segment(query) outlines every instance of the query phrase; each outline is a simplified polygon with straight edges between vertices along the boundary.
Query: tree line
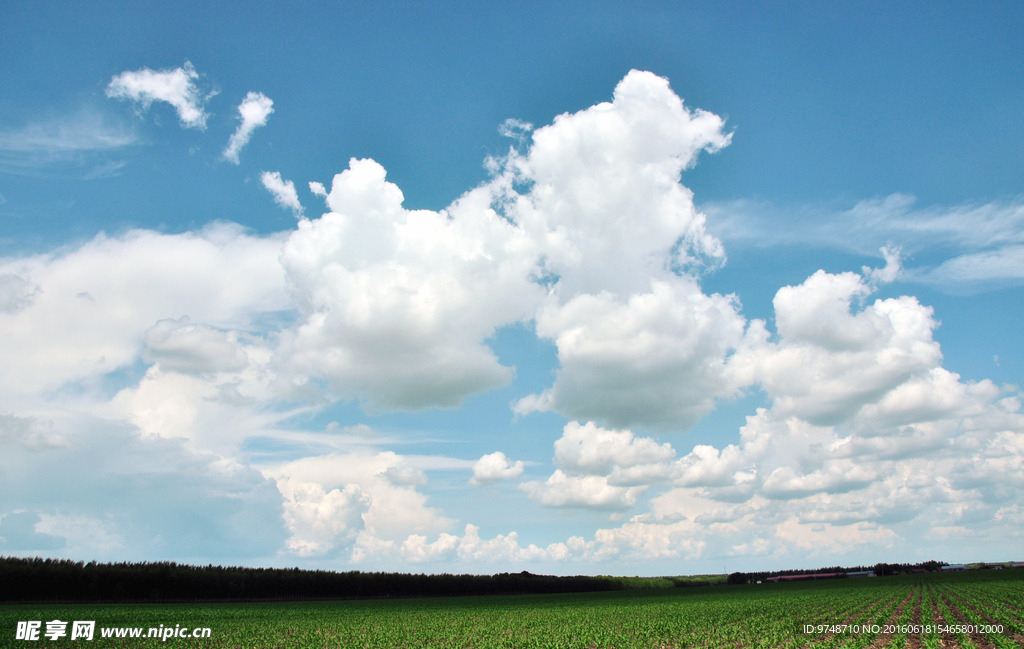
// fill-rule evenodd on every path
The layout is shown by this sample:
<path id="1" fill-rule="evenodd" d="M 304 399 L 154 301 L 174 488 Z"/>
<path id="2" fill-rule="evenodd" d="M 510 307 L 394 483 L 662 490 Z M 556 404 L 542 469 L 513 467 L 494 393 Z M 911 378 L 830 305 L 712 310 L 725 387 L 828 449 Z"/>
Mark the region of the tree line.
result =
<path id="1" fill-rule="evenodd" d="M 771 577 L 805 575 L 824 573 L 844 573 L 872 571 L 878 576 L 888 576 L 900 574 L 906 574 L 923 571 L 932 572 L 939 570 L 948 563 L 933 560 L 917 563 L 880 563 L 869 566 L 857 566 L 847 567 L 835 566 L 812 569 L 801 569 L 777 571 L 747 572 L 735 572 L 730 574 L 727 579 L 727 584 L 735 584 L 754 583 L 766 580 Z"/>
<path id="2" fill-rule="evenodd" d="M 350 571 L 344 572 L 313 570 L 184 565 L 171 562 L 112 563 L 81 562 L 59 559 L 0 557 L 0 602 L 143 602 L 383 598 L 531 594 L 617 590 L 627 586 L 614 577 L 534 575 L 528 572 L 489 575 L 419 574 Z"/>

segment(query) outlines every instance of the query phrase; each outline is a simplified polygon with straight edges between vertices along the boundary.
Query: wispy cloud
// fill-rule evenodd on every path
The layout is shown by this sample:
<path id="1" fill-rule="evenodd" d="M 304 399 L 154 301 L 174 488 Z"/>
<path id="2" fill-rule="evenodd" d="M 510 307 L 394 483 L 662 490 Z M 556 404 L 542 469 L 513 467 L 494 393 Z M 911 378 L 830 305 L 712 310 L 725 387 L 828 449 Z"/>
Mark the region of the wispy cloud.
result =
<path id="1" fill-rule="evenodd" d="M 846 209 L 832 205 L 783 205 L 745 200 L 711 203 L 700 206 L 708 215 L 708 229 L 733 252 L 747 248 L 762 248 L 788 246 L 821 246 L 873 255 L 884 246 L 897 246 L 909 260 L 917 259 L 919 266 L 907 268 L 900 276 L 904 280 L 935 285 L 952 290 L 978 290 L 1009 281 L 1018 282 L 1024 279 L 1024 198 L 955 205 L 918 206 L 915 196 L 897 193 L 885 197 L 861 201 Z"/>
<path id="2" fill-rule="evenodd" d="M 19 174 L 35 174 L 45 167 L 64 164 L 74 164 L 94 167 L 86 177 L 101 177 L 111 175 L 123 166 L 124 162 L 101 159 L 119 150 L 137 144 L 137 137 L 130 129 L 95 111 L 83 110 L 75 114 L 60 116 L 33 122 L 20 127 L 0 130 L 0 171 Z"/>
<path id="3" fill-rule="evenodd" d="M 520 143 L 524 142 L 529 136 L 533 129 L 533 124 L 514 118 L 508 118 L 500 125 L 498 130 L 500 135 L 510 138 Z"/>
<path id="4" fill-rule="evenodd" d="M 273 111 L 273 101 L 261 93 L 249 92 L 238 107 L 240 123 L 237 129 L 231 137 L 223 153 L 223 158 L 239 165 L 239 152 L 249 141 L 254 130 L 265 125 L 270 115 Z"/>
<path id="5" fill-rule="evenodd" d="M 207 98 L 202 96 L 195 82 L 199 76 L 192 64 L 187 60 L 183 66 L 175 69 L 155 71 L 148 68 L 135 71 L 126 71 L 112 78 L 106 90 L 107 97 L 133 101 L 141 105 L 142 109 L 147 109 L 154 100 L 168 103 L 175 108 L 183 127 L 205 129 L 208 116 L 203 107 Z"/>
<path id="6" fill-rule="evenodd" d="M 112 125 L 99 114 L 83 112 L 73 116 L 56 118 L 46 121 L 31 123 L 19 129 L 0 131 L 0 151 L 10 154 L 40 155 L 59 156 L 81 152 L 110 150 L 131 145 L 137 141 L 135 135 L 124 127 Z"/>
<path id="7" fill-rule="evenodd" d="M 303 208 L 298 198 L 296 189 L 293 182 L 289 180 L 283 180 L 279 172 L 263 172 L 261 175 L 261 181 L 263 185 L 273 196 L 276 203 L 286 209 L 290 209 L 297 218 L 303 216 Z"/>
<path id="8" fill-rule="evenodd" d="M 1024 245 L 1016 244 L 979 252 L 959 255 L 940 264 L 911 274 L 909 279 L 920 282 L 940 286 L 956 285 L 962 290 L 982 289 L 988 287 L 996 287 L 1008 284 L 1020 284 L 1024 279 Z"/>
<path id="9" fill-rule="evenodd" d="M 103 163 L 93 168 L 82 176 L 82 180 L 94 180 L 113 177 L 118 175 L 122 169 L 126 166 L 126 162 L 122 160 L 116 160 Z"/>

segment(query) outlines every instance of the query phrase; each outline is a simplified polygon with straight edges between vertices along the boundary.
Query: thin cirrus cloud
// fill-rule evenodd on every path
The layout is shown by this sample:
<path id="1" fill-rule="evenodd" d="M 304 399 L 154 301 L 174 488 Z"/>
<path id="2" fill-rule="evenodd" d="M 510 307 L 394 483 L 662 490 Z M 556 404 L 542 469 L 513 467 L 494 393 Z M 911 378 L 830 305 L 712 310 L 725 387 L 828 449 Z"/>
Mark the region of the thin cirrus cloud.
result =
<path id="1" fill-rule="evenodd" d="M 240 122 L 236 130 L 232 135 L 222 155 L 227 160 L 239 165 L 239 154 L 242 148 L 246 146 L 250 140 L 254 130 L 265 125 L 270 115 L 273 111 L 273 101 L 264 94 L 256 92 L 249 92 L 238 107 L 238 114 Z"/>
<path id="2" fill-rule="evenodd" d="M 132 130 L 96 110 L 83 109 L 75 113 L 32 122 L 19 128 L 0 131 L 0 171 L 23 175 L 33 175 L 45 169 L 64 168 L 86 168 L 83 178 L 99 178 L 116 174 L 124 165 L 123 161 L 109 159 L 115 154 L 138 143 L 138 138 Z"/>
<path id="3" fill-rule="evenodd" d="M 20 129 L 0 132 L 0 150 L 6 154 L 34 154 L 59 156 L 81 152 L 103 151 L 122 148 L 136 143 L 136 136 L 128 129 L 111 123 L 97 113 L 84 111 L 70 117 L 53 119 L 49 121 L 32 123 Z"/>
<path id="4" fill-rule="evenodd" d="M 824 246 L 866 255 L 897 240 L 906 257 L 914 257 L 917 263 L 904 269 L 901 280 L 930 285 L 945 291 L 974 292 L 1024 282 L 1024 203 L 1019 198 L 946 206 L 920 206 L 915 196 L 897 193 L 880 198 L 863 200 L 846 209 L 830 205 L 779 206 L 770 203 L 746 200 L 706 203 L 700 207 L 710 215 L 713 233 L 734 251 L 752 247 Z M 946 251 L 945 255 L 935 258 L 935 251 Z"/>

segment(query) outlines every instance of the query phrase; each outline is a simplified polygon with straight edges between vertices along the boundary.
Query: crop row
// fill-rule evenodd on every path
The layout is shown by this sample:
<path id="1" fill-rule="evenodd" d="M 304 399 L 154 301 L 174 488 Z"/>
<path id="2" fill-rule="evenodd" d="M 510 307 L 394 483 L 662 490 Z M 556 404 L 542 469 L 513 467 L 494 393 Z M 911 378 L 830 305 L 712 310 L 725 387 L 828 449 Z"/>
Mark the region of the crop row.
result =
<path id="1" fill-rule="evenodd" d="M 1009 574 L 931 575 L 734 586 L 675 588 L 590 594 L 322 602 L 183 605 L 57 605 L 0 607 L 0 647 L 113 647 L 144 646 L 224 648 L 328 647 L 426 649 L 558 648 L 583 649 L 810 647 L 1017 647 L 1024 646 L 1022 599 L 1024 592 L 1024 571 L 1005 571 Z M 210 627 L 211 638 L 133 639 L 97 637 L 93 640 L 28 641 L 15 639 L 18 620 L 94 620 L 97 627 Z M 1003 633 L 963 633 L 971 627 L 1003 627 Z"/>

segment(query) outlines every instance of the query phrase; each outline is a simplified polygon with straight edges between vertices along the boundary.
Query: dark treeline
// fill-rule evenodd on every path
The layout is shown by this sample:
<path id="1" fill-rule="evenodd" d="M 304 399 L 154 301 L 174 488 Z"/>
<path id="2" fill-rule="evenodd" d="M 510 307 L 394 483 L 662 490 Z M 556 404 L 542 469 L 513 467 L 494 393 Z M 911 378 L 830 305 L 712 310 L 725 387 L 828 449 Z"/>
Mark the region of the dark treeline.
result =
<path id="1" fill-rule="evenodd" d="M 924 571 L 929 572 L 940 570 L 947 563 L 936 561 L 927 561 L 913 564 L 903 563 L 898 564 L 880 563 L 869 566 L 860 566 L 846 567 L 836 566 L 819 568 L 807 570 L 793 570 L 754 572 L 745 573 L 737 572 L 729 575 L 727 581 L 730 584 L 754 583 L 766 580 L 771 577 L 784 576 L 806 575 L 824 573 L 846 573 L 872 571 L 878 576 L 886 576 L 911 573 Z"/>
<path id="2" fill-rule="evenodd" d="M 527 594 L 613 590 L 624 588 L 624 584 L 614 578 L 581 576 L 562 577 L 535 575 L 527 572 L 498 574 L 489 576 L 440 574 L 434 575 L 369 572 L 340 572 L 287 569 L 181 565 L 171 562 L 139 563 L 87 563 L 56 559 L 0 557 L 0 602 L 154 602 L 187 601 L 331 599 Z"/>

